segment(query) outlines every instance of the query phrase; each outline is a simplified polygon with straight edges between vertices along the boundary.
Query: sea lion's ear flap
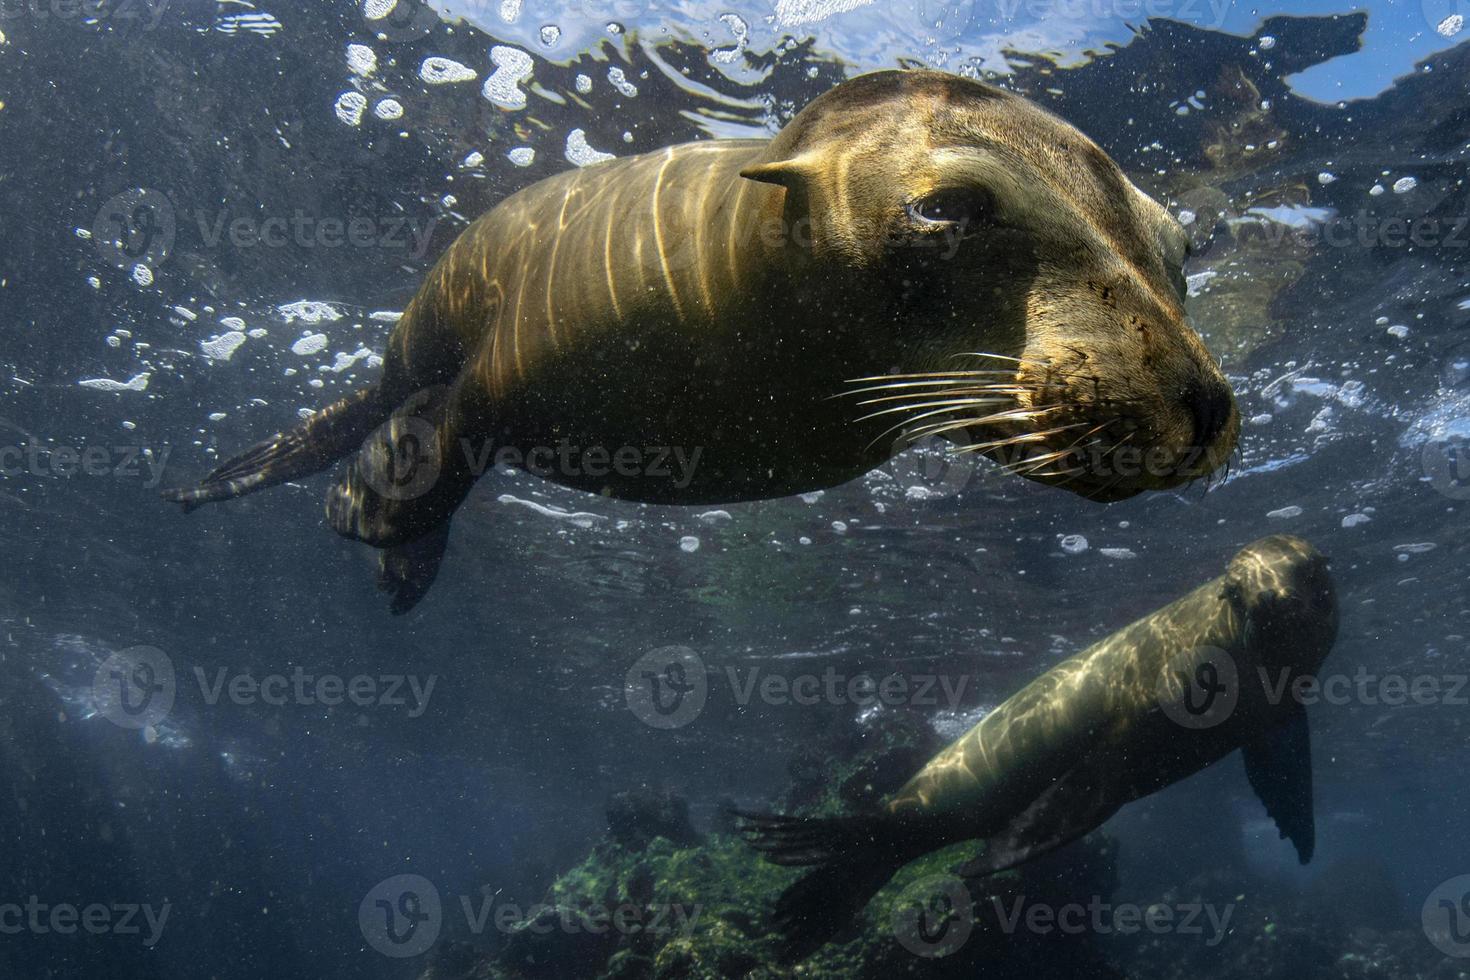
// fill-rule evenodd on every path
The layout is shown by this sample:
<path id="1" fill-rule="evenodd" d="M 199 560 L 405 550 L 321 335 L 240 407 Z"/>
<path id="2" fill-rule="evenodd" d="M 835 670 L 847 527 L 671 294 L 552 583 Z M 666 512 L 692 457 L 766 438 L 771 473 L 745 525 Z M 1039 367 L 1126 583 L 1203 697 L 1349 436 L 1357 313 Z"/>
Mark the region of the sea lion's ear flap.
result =
<path id="1" fill-rule="evenodd" d="M 1309 730 L 1305 708 L 1297 704 L 1288 720 L 1242 748 L 1248 780 L 1277 826 L 1281 837 L 1291 840 L 1302 864 L 1308 863 L 1313 855 L 1315 838 L 1312 774 Z"/>
<path id="2" fill-rule="evenodd" d="M 744 168 L 739 172 L 741 177 L 784 187 L 791 190 L 804 186 L 809 176 L 811 162 L 800 157 L 758 164 Z"/>

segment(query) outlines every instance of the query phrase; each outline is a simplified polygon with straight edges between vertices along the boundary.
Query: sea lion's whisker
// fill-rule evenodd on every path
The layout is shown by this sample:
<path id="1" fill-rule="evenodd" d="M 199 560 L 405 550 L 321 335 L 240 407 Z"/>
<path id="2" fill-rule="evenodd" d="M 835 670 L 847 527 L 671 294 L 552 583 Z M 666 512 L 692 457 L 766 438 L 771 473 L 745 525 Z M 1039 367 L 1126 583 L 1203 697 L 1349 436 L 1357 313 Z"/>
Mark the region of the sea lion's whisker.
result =
<path id="1" fill-rule="evenodd" d="M 926 437 L 951 431 L 1001 422 L 1032 421 L 1045 413 L 1048 409 L 1014 409 L 1008 411 L 996 413 L 978 418 L 965 418 L 929 424 L 916 428 L 910 433 L 912 442 Z M 955 447 L 956 452 L 967 451 L 969 446 Z"/>
<path id="2" fill-rule="evenodd" d="M 977 418 L 969 418 L 933 423 L 905 433 L 905 442 L 910 445 L 930 435 L 1004 421 L 1023 421 L 1035 416 L 1032 409 L 1013 409 Z M 925 412 L 895 424 L 871 440 L 866 448 L 870 448 L 895 432 L 907 430 L 917 421 L 934 416 L 952 414 L 960 409 L 952 407 Z"/>
<path id="3" fill-rule="evenodd" d="M 988 369 L 982 370 L 933 372 L 899 373 L 858 377 L 843 380 L 848 384 L 910 380 L 911 379 L 951 379 L 958 381 L 973 378 L 998 376 L 1003 377 L 1015 377 L 1016 371 L 1008 369 Z"/>
<path id="4" fill-rule="evenodd" d="M 894 406 L 876 411 L 855 420 L 861 422 L 882 416 L 902 412 L 944 407 L 947 411 L 962 407 L 1011 404 L 1013 399 L 990 399 L 966 397 L 961 398 L 933 401 L 916 404 Z M 914 417 L 914 421 L 936 413 L 926 412 Z M 864 405 L 891 399 L 878 399 L 859 403 Z"/>
<path id="5" fill-rule="evenodd" d="M 924 398 L 942 398 L 950 401 L 932 403 L 937 404 L 949 403 L 958 399 L 971 399 L 987 404 L 1013 402 L 1016 396 L 1024 394 L 1025 390 L 1009 390 L 1003 387 L 979 388 L 939 392 L 932 391 L 912 392 L 866 399 L 856 403 L 860 405 L 869 405 L 899 401 L 911 401 Z M 913 407 L 923 407 L 921 404 Z M 1001 398 L 995 396 L 1007 396 Z"/>
<path id="6" fill-rule="evenodd" d="M 1050 429 L 1023 433 L 1003 439 L 961 447 L 956 452 L 986 452 L 1018 445 L 1025 445 L 1043 441 L 1052 436 L 1088 424 L 1084 422 L 1066 425 Z"/>
<path id="7" fill-rule="evenodd" d="M 948 394 L 955 393 L 944 389 L 955 389 L 959 392 L 998 390 L 1013 390 L 1018 393 L 1039 390 L 1034 386 L 1011 381 L 979 383 L 971 379 L 956 379 L 944 381 L 913 381 L 890 384 L 868 386 L 839 393 L 830 397 L 848 397 L 876 392 L 899 391 L 912 388 L 921 389 L 910 394 L 918 396 L 933 394 Z"/>

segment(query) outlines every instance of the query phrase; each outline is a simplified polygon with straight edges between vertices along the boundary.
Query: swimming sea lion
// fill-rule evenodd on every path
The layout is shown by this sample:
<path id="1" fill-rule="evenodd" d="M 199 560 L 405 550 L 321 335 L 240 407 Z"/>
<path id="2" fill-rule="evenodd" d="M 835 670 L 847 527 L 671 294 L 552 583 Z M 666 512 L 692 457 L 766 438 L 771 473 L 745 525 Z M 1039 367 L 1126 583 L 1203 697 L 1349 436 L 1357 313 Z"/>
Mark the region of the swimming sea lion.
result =
<path id="1" fill-rule="evenodd" d="M 813 101 L 771 140 L 707 140 L 578 169 L 543 180 L 507 198 L 467 228 L 429 273 L 389 338 L 381 380 L 216 468 L 196 487 L 165 492 L 190 508 L 308 475 L 363 447 L 326 502 L 329 521 L 338 532 L 385 549 L 382 582 L 400 612 L 417 602 L 438 569 L 451 516 L 480 473 L 498 459 L 524 466 L 565 485 L 634 501 L 711 504 L 767 498 L 835 486 L 879 466 L 911 440 L 942 433 L 1006 462 L 1025 476 L 1105 501 L 1175 485 L 1218 469 L 1234 448 L 1240 422 L 1231 390 L 1184 314 L 1186 233 L 1165 210 L 1135 187 L 1101 149 L 1072 126 L 1015 94 L 937 71 L 883 71 L 848 80 Z"/>
<path id="2" fill-rule="evenodd" d="M 1309 738 L 1305 707 L 1291 693 L 1294 679 L 1317 672 L 1338 632 L 1335 591 L 1324 557 L 1300 538 L 1282 535 L 1261 539 L 1237 553 L 1222 576 L 1064 661 L 1023 688 L 931 760 L 874 814 L 827 819 L 737 812 L 752 845 L 778 865 L 817 866 L 780 896 L 774 918 L 789 957 L 798 958 L 825 942 L 907 861 L 961 840 L 984 839 L 985 852 L 958 873 L 981 877 L 1028 861 L 1092 831 L 1123 806 L 1193 774 L 1241 747 L 1250 783 L 1304 864 L 1313 855 L 1314 829 Z"/>

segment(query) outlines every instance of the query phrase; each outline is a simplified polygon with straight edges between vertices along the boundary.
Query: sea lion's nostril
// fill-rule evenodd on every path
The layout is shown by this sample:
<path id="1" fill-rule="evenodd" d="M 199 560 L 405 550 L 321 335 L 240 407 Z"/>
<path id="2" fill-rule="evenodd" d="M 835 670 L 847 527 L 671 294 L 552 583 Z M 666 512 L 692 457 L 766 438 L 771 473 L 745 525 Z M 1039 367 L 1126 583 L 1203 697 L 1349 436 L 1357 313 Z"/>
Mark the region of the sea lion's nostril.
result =
<path id="1" fill-rule="evenodd" d="M 1220 381 L 1209 380 L 1193 384 L 1186 390 L 1184 399 L 1190 410 L 1194 421 L 1195 445 L 1201 448 L 1212 446 L 1229 421 L 1233 405 L 1233 397 L 1228 387 Z"/>

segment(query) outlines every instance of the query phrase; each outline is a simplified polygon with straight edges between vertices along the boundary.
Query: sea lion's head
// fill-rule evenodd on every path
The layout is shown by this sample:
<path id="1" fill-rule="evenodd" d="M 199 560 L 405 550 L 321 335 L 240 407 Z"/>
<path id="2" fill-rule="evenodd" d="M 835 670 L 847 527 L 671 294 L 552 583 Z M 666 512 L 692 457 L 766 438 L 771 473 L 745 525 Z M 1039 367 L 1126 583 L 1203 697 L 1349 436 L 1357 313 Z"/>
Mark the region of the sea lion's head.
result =
<path id="1" fill-rule="evenodd" d="M 1328 654 L 1337 636 L 1339 617 L 1336 589 L 1325 556 L 1304 539 L 1290 535 L 1271 535 L 1246 546 L 1232 558 L 1225 576 L 1225 592 L 1237 605 L 1264 667 L 1285 667 L 1302 673 L 1314 673 Z"/>
<path id="2" fill-rule="evenodd" d="M 1226 462 L 1236 443 L 1240 419 L 1230 387 L 1185 315 L 1184 263 L 1190 239 L 1176 220 L 1129 181 L 1105 152 L 1073 126 L 1019 96 L 970 80 L 936 71 L 884 71 L 848 80 L 809 104 L 770 143 L 767 160 L 742 175 L 786 187 L 784 219 L 810 228 L 804 246 L 832 281 L 881 282 L 887 302 L 871 319 L 879 331 L 899 331 L 898 365 L 885 365 L 851 389 L 868 425 L 891 426 L 913 438 L 941 432 L 1005 462 L 1025 476 L 1108 501 L 1206 476 Z"/>

